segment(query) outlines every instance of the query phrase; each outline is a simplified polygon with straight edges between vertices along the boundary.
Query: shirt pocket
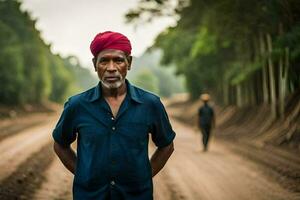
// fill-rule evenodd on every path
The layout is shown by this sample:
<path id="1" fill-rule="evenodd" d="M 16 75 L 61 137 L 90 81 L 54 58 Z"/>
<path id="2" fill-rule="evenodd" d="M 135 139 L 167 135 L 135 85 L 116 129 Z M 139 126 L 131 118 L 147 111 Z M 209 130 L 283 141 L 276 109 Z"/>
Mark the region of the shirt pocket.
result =
<path id="1" fill-rule="evenodd" d="M 148 127 L 146 123 L 130 122 L 123 125 L 120 125 L 119 132 L 118 132 L 120 135 L 122 140 L 125 140 L 122 142 L 126 142 L 126 145 L 132 148 L 136 149 L 140 149 L 144 148 L 148 146 Z"/>
<path id="2" fill-rule="evenodd" d="M 82 128 L 79 131 L 78 138 L 83 145 L 94 146 L 100 146 L 104 141 L 108 134 L 108 130 L 106 129 L 107 128 L 90 125 Z"/>

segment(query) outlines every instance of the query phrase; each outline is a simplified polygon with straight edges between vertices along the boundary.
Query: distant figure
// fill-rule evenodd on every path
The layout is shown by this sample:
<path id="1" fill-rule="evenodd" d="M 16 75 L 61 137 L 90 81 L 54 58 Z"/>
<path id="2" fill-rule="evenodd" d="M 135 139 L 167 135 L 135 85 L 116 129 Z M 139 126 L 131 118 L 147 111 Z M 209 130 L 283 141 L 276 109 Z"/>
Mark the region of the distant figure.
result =
<path id="1" fill-rule="evenodd" d="M 208 103 L 210 99 L 210 96 L 207 94 L 202 94 L 201 97 L 202 102 L 203 100 L 204 105 L 199 108 L 198 111 L 198 124 L 199 128 L 201 131 L 202 135 L 203 147 L 203 151 L 207 151 L 207 148 L 210 136 L 211 130 L 211 128 L 215 126 L 215 116 L 214 111 L 210 105 Z"/>

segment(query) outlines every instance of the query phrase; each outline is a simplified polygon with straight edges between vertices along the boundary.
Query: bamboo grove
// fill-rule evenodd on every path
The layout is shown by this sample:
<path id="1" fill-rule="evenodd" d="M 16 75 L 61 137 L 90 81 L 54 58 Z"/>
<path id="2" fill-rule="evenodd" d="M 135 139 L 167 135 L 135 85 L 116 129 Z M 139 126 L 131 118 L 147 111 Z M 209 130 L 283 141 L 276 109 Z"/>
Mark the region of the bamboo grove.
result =
<path id="1" fill-rule="evenodd" d="M 40 33 L 35 27 L 36 21 L 32 20 L 29 13 L 20 9 L 21 5 L 18 1 L 12 0 L 2 1 L 0 3 L 0 81 L 1 85 L 0 104 L 8 105 L 17 105 L 31 103 L 41 103 L 48 100 L 53 101 L 60 102 L 64 101 L 67 96 L 77 91 L 83 86 L 91 85 L 92 79 L 88 70 L 81 67 L 74 57 L 62 58 L 61 56 L 52 54 L 50 50 L 50 45 L 45 44 L 41 38 Z M 82 83 L 84 79 L 89 80 Z"/>
<path id="2" fill-rule="evenodd" d="M 284 115 L 286 102 L 291 95 L 299 90 L 300 78 L 300 2 L 296 0 L 254 0 L 250 1 L 238 0 L 218 0 L 214 1 L 198 0 L 178 0 L 174 7 L 174 1 L 140 0 L 138 7 L 128 12 L 126 16 L 129 22 L 134 23 L 141 20 L 151 21 L 157 17 L 172 16 L 178 18 L 176 26 L 168 28 L 157 37 L 154 47 L 162 49 L 164 54 L 162 64 L 175 64 L 177 68 L 177 73 L 185 75 L 187 88 L 193 98 L 197 98 L 203 92 L 213 93 L 219 104 L 228 105 L 235 105 L 242 107 L 265 104 L 270 106 L 273 119 Z"/>

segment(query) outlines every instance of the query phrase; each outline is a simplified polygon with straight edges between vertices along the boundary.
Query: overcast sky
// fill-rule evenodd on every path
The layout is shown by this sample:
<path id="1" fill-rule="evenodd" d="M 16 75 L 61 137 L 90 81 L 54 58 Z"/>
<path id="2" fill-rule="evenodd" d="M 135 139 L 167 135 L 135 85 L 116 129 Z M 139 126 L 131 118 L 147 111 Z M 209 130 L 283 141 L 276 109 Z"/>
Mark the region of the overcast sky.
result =
<path id="1" fill-rule="evenodd" d="M 79 58 L 83 65 L 90 66 L 92 57 L 89 48 L 90 43 L 93 38 L 98 32 L 102 32 L 108 30 L 121 32 L 127 36 L 131 41 L 133 49 L 132 52 L 133 56 L 139 56 L 152 44 L 157 34 L 158 34 L 168 26 L 174 24 L 174 20 L 170 19 L 160 19 L 151 24 L 141 26 L 136 29 L 131 24 L 125 24 L 124 14 L 131 8 L 134 8 L 138 0 L 22 0 L 22 8 L 30 12 L 33 18 L 38 19 L 37 28 L 41 31 L 43 39 L 48 43 L 52 43 L 52 51 L 55 53 L 59 53 L 64 56 L 70 55 L 74 55 Z"/>

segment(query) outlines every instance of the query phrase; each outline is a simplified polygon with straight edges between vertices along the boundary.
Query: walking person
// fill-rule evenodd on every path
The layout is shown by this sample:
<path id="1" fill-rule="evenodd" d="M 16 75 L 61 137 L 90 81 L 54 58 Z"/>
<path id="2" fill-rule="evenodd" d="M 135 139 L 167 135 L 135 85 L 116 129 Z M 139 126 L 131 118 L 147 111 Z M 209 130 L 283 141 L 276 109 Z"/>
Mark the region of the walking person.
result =
<path id="1" fill-rule="evenodd" d="M 211 133 L 211 129 L 215 126 L 215 114 L 213 109 L 209 104 L 210 96 L 206 93 L 201 95 L 201 99 L 203 102 L 203 106 L 201 106 L 198 110 L 198 126 L 202 134 L 203 151 L 207 151 L 208 147 L 208 145 Z"/>
<path id="2" fill-rule="evenodd" d="M 90 46 L 93 56 L 93 64 L 100 81 L 98 85 L 91 89 L 70 98 L 65 104 L 63 112 L 53 132 L 54 144 L 54 150 L 67 169 L 74 174 L 73 189 L 73 199 L 78 200 L 153 200 L 153 186 L 152 179 L 164 166 L 174 150 L 173 143 L 175 136 L 164 107 L 158 96 L 132 85 L 126 78 L 127 73 L 131 66 L 132 59 L 130 42 L 127 37 L 120 33 L 108 31 L 96 35 Z M 148 152 L 149 132 L 153 141 L 156 146 L 156 150 L 149 161 Z M 77 139 L 77 153 L 73 150 L 70 145 Z"/>

